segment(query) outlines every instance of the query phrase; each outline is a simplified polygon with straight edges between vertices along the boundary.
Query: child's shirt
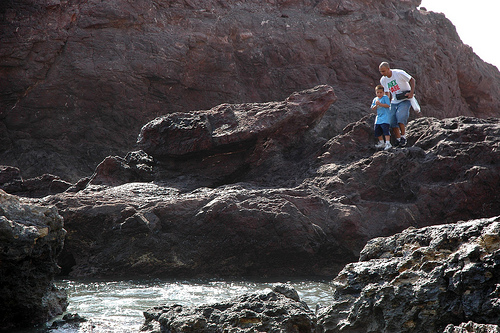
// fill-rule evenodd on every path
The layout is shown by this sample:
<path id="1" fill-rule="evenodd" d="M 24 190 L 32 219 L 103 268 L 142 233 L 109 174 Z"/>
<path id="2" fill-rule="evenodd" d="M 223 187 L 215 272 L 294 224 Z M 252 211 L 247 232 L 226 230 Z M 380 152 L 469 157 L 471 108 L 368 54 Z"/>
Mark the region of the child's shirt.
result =
<path id="1" fill-rule="evenodd" d="M 377 109 L 377 114 L 375 122 L 375 124 L 384 124 L 382 123 L 390 124 L 389 113 L 390 113 L 390 109 L 385 107 L 380 107 L 380 105 Z M 385 95 L 381 98 L 375 97 L 372 102 L 372 103 L 371 107 L 375 106 L 376 101 L 379 101 L 380 103 L 390 105 L 390 101 L 388 97 L 388 96 Z"/>

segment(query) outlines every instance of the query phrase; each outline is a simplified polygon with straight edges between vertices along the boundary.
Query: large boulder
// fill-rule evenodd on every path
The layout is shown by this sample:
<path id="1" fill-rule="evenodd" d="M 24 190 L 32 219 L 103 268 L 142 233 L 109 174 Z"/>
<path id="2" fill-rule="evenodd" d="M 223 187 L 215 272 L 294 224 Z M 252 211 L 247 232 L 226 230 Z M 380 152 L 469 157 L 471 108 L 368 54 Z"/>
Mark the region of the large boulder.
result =
<path id="1" fill-rule="evenodd" d="M 332 282 L 334 289 L 334 299 L 330 307 L 319 309 L 318 320 L 319 332 L 443 332 L 463 332 L 458 328 L 452 326 L 470 321 L 495 325 L 488 328 L 480 329 L 472 323 L 460 326 L 465 329 L 476 327 L 478 332 L 496 332 L 500 323 L 500 296 L 498 291 L 500 284 L 500 217 L 494 217 L 453 224 L 433 226 L 420 229 L 410 228 L 394 236 L 370 240 L 361 253 L 359 262 L 348 264 Z"/>
<path id="2" fill-rule="evenodd" d="M 483 118 L 500 115 L 500 74 L 497 69 L 478 58 L 470 47 L 463 44 L 453 25 L 444 15 L 417 9 L 420 0 L 387 0 L 375 2 L 365 0 L 277 1 L 232 0 L 176 1 L 163 2 L 115 0 L 68 0 L 5 0 L 0 5 L 0 159 L 3 164 L 19 167 L 27 179 L 50 173 L 73 183 L 91 173 L 106 156 L 121 156 L 134 149 L 136 135 L 144 124 L 160 115 L 209 109 L 222 103 L 266 102 L 283 100 L 293 92 L 324 84 L 334 86 L 340 102 L 333 105 L 316 131 L 325 141 L 341 131 L 343 127 L 370 112 L 368 106 L 373 96 L 373 87 L 379 81 L 378 64 L 384 60 L 411 73 L 417 80 L 417 95 L 427 116 L 442 118 L 463 115 Z"/>
<path id="3" fill-rule="evenodd" d="M 60 271 L 57 262 L 57 257 L 63 246 L 66 232 L 63 228 L 63 220 L 54 207 L 44 207 L 26 204 L 22 204 L 17 197 L 8 194 L 0 189 L 0 241 L 2 245 L 0 249 L 0 310 L 0 330 L 8 331 L 17 328 L 27 328 L 37 324 L 41 324 L 58 315 L 62 314 L 68 305 L 66 293 L 53 285 L 53 278 Z"/>
<path id="4" fill-rule="evenodd" d="M 331 86 L 318 86 L 311 89 L 293 93 L 284 101 L 268 103 L 223 104 L 208 110 L 185 113 L 175 113 L 155 119 L 143 126 L 138 138 L 139 147 L 157 162 L 156 166 L 153 170 L 155 180 L 169 183 L 170 179 L 182 175 L 184 184 L 187 178 L 197 178 L 196 186 L 213 186 L 236 182 L 256 172 L 271 172 L 277 169 L 287 169 L 298 163 L 295 159 L 292 164 L 284 162 L 284 152 L 304 147 L 304 137 L 322 118 L 327 110 L 337 99 Z M 90 184 L 109 184 L 98 169 Z M 125 164 L 137 166 L 138 162 Z M 285 175 L 287 170 L 280 170 Z M 114 184 L 118 184 L 115 176 Z M 131 167 L 132 171 L 138 167 Z"/>
<path id="5" fill-rule="evenodd" d="M 157 118 L 142 127 L 138 140 L 139 147 L 147 153 L 156 158 L 175 157 L 179 158 L 203 152 L 204 156 L 211 152 L 224 153 L 234 153 L 236 147 L 243 146 L 247 143 L 252 142 L 251 146 L 254 147 L 257 141 L 274 140 L 290 145 L 321 120 L 327 110 L 337 99 L 332 87 L 324 85 L 315 88 L 294 93 L 282 102 L 263 103 L 229 104 L 223 104 L 209 110 L 180 113 L 174 113 Z"/>

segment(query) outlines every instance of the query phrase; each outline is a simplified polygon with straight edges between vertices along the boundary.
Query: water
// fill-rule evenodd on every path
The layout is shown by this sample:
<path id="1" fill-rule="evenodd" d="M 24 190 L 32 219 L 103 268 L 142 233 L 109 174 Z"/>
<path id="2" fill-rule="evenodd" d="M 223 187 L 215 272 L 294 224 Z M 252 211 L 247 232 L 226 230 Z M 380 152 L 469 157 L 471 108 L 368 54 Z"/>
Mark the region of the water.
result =
<path id="1" fill-rule="evenodd" d="M 267 282 L 235 280 L 213 280 L 209 281 L 195 280 L 184 281 L 162 280 L 102 281 L 81 281 L 65 280 L 57 281 L 56 285 L 67 290 L 69 298 L 67 313 L 76 313 L 89 320 L 77 326 L 67 324 L 49 332 L 65 333 L 88 332 L 96 333 L 113 332 L 138 332 L 144 320 L 143 311 L 154 306 L 165 304 L 181 304 L 185 306 L 207 304 L 226 301 L 246 293 L 265 293 L 270 291 L 274 282 Z M 313 310 L 317 304 L 327 305 L 332 298 L 332 291 L 328 281 L 300 280 L 296 281 L 288 281 L 297 291 L 302 300 Z"/>

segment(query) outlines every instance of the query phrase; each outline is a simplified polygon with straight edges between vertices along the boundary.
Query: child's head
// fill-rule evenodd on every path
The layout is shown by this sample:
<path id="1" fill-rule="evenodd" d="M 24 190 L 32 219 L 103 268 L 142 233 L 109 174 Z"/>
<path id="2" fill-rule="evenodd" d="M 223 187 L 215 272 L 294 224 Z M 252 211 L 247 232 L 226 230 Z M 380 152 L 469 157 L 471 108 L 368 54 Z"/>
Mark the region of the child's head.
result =
<path id="1" fill-rule="evenodd" d="M 377 85 L 375 88 L 376 95 L 378 98 L 382 98 L 384 95 L 384 89 L 382 85 Z"/>

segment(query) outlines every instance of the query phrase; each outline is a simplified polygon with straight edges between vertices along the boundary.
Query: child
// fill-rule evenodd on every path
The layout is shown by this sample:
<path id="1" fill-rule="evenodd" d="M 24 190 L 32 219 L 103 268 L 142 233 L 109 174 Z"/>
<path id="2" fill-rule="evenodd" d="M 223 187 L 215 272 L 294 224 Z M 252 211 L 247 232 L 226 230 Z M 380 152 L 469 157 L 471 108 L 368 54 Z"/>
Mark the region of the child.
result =
<path id="1" fill-rule="evenodd" d="M 372 110 L 376 110 L 377 114 L 374 127 L 375 135 L 379 141 L 375 146 L 377 148 L 384 148 L 384 150 L 388 150 L 392 147 L 390 143 L 390 121 L 389 117 L 390 111 L 390 101 L 388 97 L 385 93 L 383 85 L 377 85 L 375 90 L 377 97 L 374 98 L 371 107 Z M 383 136 L 385 136 L 385 144 L 384 140 Z"/>

